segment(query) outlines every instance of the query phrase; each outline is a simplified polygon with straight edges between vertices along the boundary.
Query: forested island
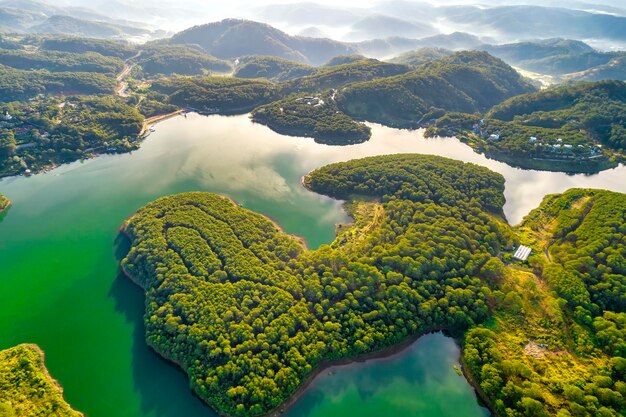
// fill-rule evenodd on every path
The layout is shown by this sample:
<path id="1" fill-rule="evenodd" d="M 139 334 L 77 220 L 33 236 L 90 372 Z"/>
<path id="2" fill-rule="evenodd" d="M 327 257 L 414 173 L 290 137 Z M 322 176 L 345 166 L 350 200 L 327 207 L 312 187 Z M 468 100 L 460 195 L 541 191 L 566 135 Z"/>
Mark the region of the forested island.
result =
<path id="1" fill-rule="evenodd" d="M 122 264 L 124 271 L 146 291 L 146 339 L 155 350 L 185 369 L 195 392 L 220 413 L 236 416 L 257 416 L 279 409 L 316 371 L 327 365 L 383 349 L 431 331 L 444 329 L 459 339 L 463 347 L 464 370 L 490 408 L 499 416 L 601 415 L 619 416 L 624 407 L 626 360 L 624 356 L 624 222 L 626 195 L 579 189 L 549 198 L 517 228 L 510 228 L 502 217 L 503 177 L 481 167 L 433 156 L 399 155 L 368 158 L 330 165 L 310 173 L 303 182 L 311 190 L 347 201 L 356 222 L 339 230 L 336 241 L 311 252 L 269 220 L 234 204 L 226 198 L 206 193 L 186 193 L 160 199 L 139 210 L 122 228 L 133 244 Z M 527 263 L 512 259 L 513 248 L 521 242 L 536 250 Z"/>
<path id="2" fill-rule="evenodd" d="M 44 363 L 44 353 L 37 345 L 23 344 L 0 352 L 0 415 L 4 417 L 25 416 L 83 417 L 83 414 L 72 409 L 64 400 L 62 389 L 54 379 L 49 375 Z"/>
<path id="3" fill-rule="evenodd" d="M 326 93 L 313 96 L 307 95 L 296 95 L 259 107 L 252 112 L 252 121 L 266 125 L 278 133 L 295 136 L 313 137 L 317 142 L 335 145 L 344 145 L 364 142 L 370 139 L 371 129 L 365 125 L 354 120 L 339 110 L 335 101 L 335 90 Z"/>

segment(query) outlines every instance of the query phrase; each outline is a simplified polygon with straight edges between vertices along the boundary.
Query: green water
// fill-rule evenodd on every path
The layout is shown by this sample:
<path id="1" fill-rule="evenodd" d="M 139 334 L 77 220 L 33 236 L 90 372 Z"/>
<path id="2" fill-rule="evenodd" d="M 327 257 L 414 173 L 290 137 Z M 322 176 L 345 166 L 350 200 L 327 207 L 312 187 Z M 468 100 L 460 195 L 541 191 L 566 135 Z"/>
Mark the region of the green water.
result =
<path id="1" fill-rule="evenodd" d="M 459 348 L 448 338 L 439 333 L 422 337 L 405 351 L 393 357 L 329 369 L 313 382 L 310 389 L 306 393 L 285 416 L 290 417 L 329 416 L 348 416 L 357 415 L 361 417 L 400 416 L 409 417 L 447 416 L 481 417 L 490 415 L 488 410 L 477 406 L 474 392 L 465 379 L 454 370 L 454 366 L 458 366 Z"/>
<path id="2" fill-rule="evenodd" d="M 486 165 L 507 176 L 507 217 L 516 222 L 548 193 L 562 191 L 573 186 L 593 186 L 626 191 L 624 167 L 593 176 L 574 176 L 518 170 L 483 158 L 455 140 L 424 140 L 419 132 L 401 131 L 375 126 L 372 140 L 364 144 L 346 147 L 332 147 L 315 144 L 312 140 L 283 137 L 250 122 L 247 117 L 192 116 L 181 117 L 159 124 L 155 133 L 133 154 L 106 156 L 61 167 L 49 173 L 28 178 L 12 178 L 0 180 L 0 191 L 12 200 L 14 206 L 0 217 L 0 350 L 24 342 L 38 343 L 46 352 L 48 368 L 64 387 L 67 400 L 90 417 L 165 417 L 210 416 L 215 415 L 189 392 L 185 376 L 145 347 L 142 320 L 144 298 L 142 292 L 118 274 L 118 261 L 126 249 L 117 234 L 118 225 L 138 208 L 161 195 L 193 190 L 206 190 L 228 195 L 243 205 L 276 219 L 288 232 L 304 236 L 312 248 L 332 240 L 335 223 L 346 220 L 339 203 L 303 190 L 299 182 L 302 175 L 314 168 L 331 162 L 376 154 L 407 152 L 436 153 Z M 412 409 L 409 402 L 431 402 L 439 411 L 427 411 L 428 416 L 454 416 L 443 409 L 451 392 L 466 391 L 460 403 L 469 416 L 482 413 L 463 378 L 440 380 L 442 370 L 430 363 L 417 361 L 413 371 L 406 371 L 402 361 L 414 354 L 412 349 L 376 371 L 379 396 L 376 404 L 360 396 L 364 389 L 357 383 L 373 375 L 367 369 L 353 368 L 346 376 L 346 390 L 338 396 L 311 389 L 290 415 L 325 416 L 343 414 L 342 407 L 350 407 L 350 414 L 362 415 L 390 401 L 405 401 L 403 410 Z M 457 360 L 453 341 L 439 337 L 432 352 L 442 364 Z M 325 387 L 324 377 L 315 386 Z"/>

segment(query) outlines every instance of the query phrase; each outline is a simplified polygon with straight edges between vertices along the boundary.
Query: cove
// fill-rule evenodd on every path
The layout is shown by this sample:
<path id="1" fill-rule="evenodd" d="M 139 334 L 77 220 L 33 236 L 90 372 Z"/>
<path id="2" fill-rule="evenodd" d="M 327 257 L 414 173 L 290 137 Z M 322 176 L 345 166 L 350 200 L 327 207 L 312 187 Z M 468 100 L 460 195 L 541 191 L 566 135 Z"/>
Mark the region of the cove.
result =
<path id="1" fill-rule="evenodd" d="M 423 139 L 421 131 L 396 130 L 373 125 L 373 139 L 363 144 L 344 147 L 321 146 L 310 139 L 285 137 L 250 122 L 247 116 L 230 117 L 189 115 L 162 122 L 139 150 L 130 154 L 106 156 L 61 167 L 44 175 L 0 180 L 0 191 L 13 201 L 13 207 L 0 217 L 0 350 L 24 342 L 38 343 L 45 351 L 49 370 L 64 387 L 66 397 L 73 407 L 92 417 L 146 417 L 215 416 L 211 411 L 192 395 L 184 375 L 145 347 L 143 324 L 144 298 L 142 292 L 118 273 L 118 261 L 128 248 L 117 232 L 118 226 L 138 208 L 163 195 L 187 191 L 209 191 L 228 195 L 244 206 L 274 219 L 289 233 L 303 236 L 312 248 L 332 241 L 335 223 L 347 220 L 340 203 L 304 190 L 299 179 L 312 169 L 329 163 L 371 155 L 408 152 L 437 154 L 484 165 L 506 176 L 507 218 L 515 224 L 546 195 L 575 187 L 597 187 L 626 192 L 626 169 L 621 167 L 592 176 L 526 171 L 487 159 L 455 139 Z M 344 376 L 340 370 L 332 378 L 320 378 L 288 415 L 342 415 L 340 406 L 362 416 L 379 406 L 362 399 L 368 388 L 358 384 L 368 380 L 368 364 L 357 364 L 346 373 L 344 397 L 316 391 Z M 436 405 L 448 401 L 448 391 L 423 397 L 420 392 L 436 393 L 438 367 L 433 375 L 423 367 L 411 372 L 393 366 L 412 350 L 391 359 L 375 374 L 382 397 L 408 402 L 426 399 Z M 455 360 L 454 341 L 441 337 L 432 352 L 449 352 L 448 364 Z M 482 412 L 472 394 L 462 403 L 475 413 Z M 456 378 L 455 389 L 470 389 L 465 380 Z M 425 346 L 417 341 L 417 351 Z"/>

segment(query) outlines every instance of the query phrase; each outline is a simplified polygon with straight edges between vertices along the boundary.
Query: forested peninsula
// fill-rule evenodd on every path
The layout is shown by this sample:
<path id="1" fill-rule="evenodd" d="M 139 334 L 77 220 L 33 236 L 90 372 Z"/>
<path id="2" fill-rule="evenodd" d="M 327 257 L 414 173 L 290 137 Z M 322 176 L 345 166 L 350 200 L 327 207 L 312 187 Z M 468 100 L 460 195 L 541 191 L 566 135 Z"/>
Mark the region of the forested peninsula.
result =
<path id="1" fill-rule="evenodd" d="M 62 417 L 82 417 L 83 414 L 72 409 L 63 399 L 63 391 L 56 381 L 49 375 L 44 363 L 44 353 L 37 345 L 23 344 L 0 352 L 0 415 L 4 417 L 22 416 L 45 417 L 49 416 Z"/>
<path id="2" fill-rule="evenodd" d="M 442 329 L 459 338 L 463 347 L 464 371 L 497 416 L 601 415 L 618 416 L 624 410 L 625 378 L 623 279 L 626 195 L 582 189 L 548 199 L 517 229 L 509 227 L 502 216 L 504 178 L 484 168 L 439 157 L 416 155 L 398 155 L 369 158 L 331 165 L 310 173 L 303 182 L 310 190 L 346 200 L 356 222 L 340 230 L 334 243 L 309 251 L 266 218 L 237 206 L 227 199 L 210 193 L 187 193 L 161 198 L 139 210 L 122 228 L 133 244 L 121 268 L 146 291 L 146 338 L 151 347 L 186 370 L 193 390 L 219 413 L 234 416 L 258 416 L 280 408 L 319 366 L 387 348 L 417 335 Z M 528 262 L 514 261 L 511 250 L 522 242 L 536 250 Z M 572 263 L 572 250 L 588 253 L 583 271 Z"/>

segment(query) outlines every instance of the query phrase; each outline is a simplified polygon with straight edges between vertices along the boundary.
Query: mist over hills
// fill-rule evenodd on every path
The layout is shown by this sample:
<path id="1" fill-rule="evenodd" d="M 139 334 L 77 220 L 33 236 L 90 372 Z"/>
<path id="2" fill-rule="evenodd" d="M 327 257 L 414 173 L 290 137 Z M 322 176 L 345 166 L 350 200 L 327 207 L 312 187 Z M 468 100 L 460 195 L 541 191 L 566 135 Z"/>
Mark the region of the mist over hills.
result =
<path id="1" fill-rule="evenodd" d="M 526 1 L 527 5 L 511 5 L 504 1 L 494 1 L 489 5 L 457 4 L 402 0 L 382 0 L 370 6 L 307 2 L 284 4 L 255 4 L 248 8 L 236 0 L 223 7 L 209 9 L 204 3 L 193 0 L 182 5 L 170 0 L 157 1 L 93 0 L 0 0 L 0 33 L 33 33 L 141 41 L 163 39 L 160 43 L 189 45 L 200 48 L 208 55 L 232 61 L 244 56 L 270 56 L 316 66 L 324 64 L 336 56 L 361 54 L 368 57 L 389 60 L 402 54 L 429 48 L 441 48 L 449 51 L 472 50 L 486 51 L 512 65 L 528 71 L 571 79 L 603 79 L 607 77 L 624 79 L 624 56 L 621 50 L 626 50 L 626 6 L 616 2 L 590 1 L 574 1 L 566 8 L 564 0 Z M 195 20 L 203 23 L 169 34 L 148 23 L 170 15 L 172 24 L 179 26 Z M 228 18 L 214 21 L 203 19 L 211 13 L 229 13 L 243 18 Z M 598 45 L 604 45 L 611 50 L 597 50 Z M 416 64 L 421 58 L 415 56 L 411 64 Z M 11 45 L 5 38 L 4 45 Z"/>

